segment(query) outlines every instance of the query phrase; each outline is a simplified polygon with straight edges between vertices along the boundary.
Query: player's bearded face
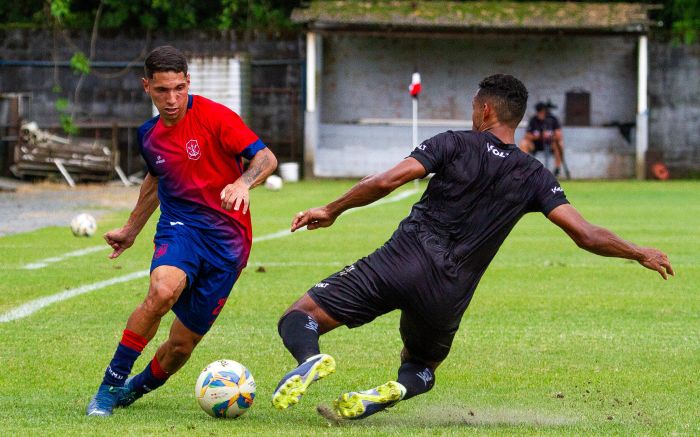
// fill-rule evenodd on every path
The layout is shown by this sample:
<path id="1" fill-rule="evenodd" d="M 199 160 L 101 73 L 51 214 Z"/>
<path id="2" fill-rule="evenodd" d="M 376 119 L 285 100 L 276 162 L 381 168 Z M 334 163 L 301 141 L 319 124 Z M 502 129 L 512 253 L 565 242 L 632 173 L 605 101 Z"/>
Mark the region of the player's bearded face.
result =
<path id="1" fill-rule="evenodd" d="M 160 115 L 162 120 L 168 125 L 174 124 L 183 118 L 186 112 L 188 99 L 188 94 L 190 79 L 189 74 L 172 72 L 158 72 L 154 73 L 153 78 L 144 78 L 143 81 L 144 90 L 149 94 Z"/>

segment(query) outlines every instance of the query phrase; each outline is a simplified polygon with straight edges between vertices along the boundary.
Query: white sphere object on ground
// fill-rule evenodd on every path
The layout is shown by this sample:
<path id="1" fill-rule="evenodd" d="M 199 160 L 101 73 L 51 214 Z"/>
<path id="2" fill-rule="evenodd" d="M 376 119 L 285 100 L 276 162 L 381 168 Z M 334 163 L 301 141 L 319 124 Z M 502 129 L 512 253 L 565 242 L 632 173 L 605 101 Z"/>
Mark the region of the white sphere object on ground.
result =
<path id="1" fill-rule="evenodd" d="M 267 178 L 265 182 L 265 186 L 268 190 L 277 191 L 281 190 L 283 186 L 283 181 L 281 177 L 274 175 L 272 175 Z"/>
<path id="2" fill-rule="evenodd" d="M 247 368 L 238 362 L 231 360 L 222 359 L 209 364 L 201 373 L 196 383 L 195 390 L 195 396 L 200 406 L 205 412 L 213 417 L 222 418 L 236 418 L 246 412 L 252 404 L 255 396 L 256 385 L 253 377 Z"/>
<path id="3" fill-rule="evenodd" d="M 97 229 L 97 224 L 95 219 L 92 215 L 85 213 L 81 213 L 74 217 L 71 221 L 70 227 L 72 232 L 74 236 L 83 236 L 88 237 L 93 236 Z"/>

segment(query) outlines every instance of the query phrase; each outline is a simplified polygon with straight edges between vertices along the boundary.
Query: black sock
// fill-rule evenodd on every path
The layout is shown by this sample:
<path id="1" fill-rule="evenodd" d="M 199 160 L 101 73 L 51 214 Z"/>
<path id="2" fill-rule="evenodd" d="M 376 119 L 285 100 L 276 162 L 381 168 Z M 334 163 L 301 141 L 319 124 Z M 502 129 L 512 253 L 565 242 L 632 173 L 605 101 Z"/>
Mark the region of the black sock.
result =
<path id="1" fill-rule="evenodd" d="M 281 318 L 278 324 L 278 332 L 282 339 L 285 346 L 300 364 L 310 357 L 320 353 L 319 342 L 318 323 L 313 317 L 300 311 L 292 311 Z"/>
<path id="2" fill-rule="evenodd" d="M 420 363 L 409 361 L 402 364 L 399 369 L 397 382 L 403 385 L 406 389 L 406 393 L 403 400 L 422 394 L 428 391 L 433 387 L 435 380 L 434 372 L 428 367 Z"/>

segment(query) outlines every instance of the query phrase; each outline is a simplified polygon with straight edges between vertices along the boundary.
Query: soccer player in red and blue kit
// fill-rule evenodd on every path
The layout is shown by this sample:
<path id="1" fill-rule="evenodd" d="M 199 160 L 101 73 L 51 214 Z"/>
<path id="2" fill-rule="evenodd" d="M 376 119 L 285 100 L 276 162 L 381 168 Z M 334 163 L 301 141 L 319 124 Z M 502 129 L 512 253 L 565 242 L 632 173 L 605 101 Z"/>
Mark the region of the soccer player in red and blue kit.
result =
<path id="1" fill-rule="evenodd" d="M 106 371 L 101 385 L 87 407 L 87 416 L 110 416 L 115 406 L 126 407 L 145 394 L 163 385 L 169 377 L 185 364 L 195 347 L 210 328 L 220 313 L 234 284 L 247 262 L 252 240 L 251 222 L 249 210 L 249 190 L 263 182 L 276 168 L 276 157 L 235 113 L 224 106 L 202 97 L 188 94 L 190 80 L 186 59 L 180 51 L 170 46 L 162 46 L 153 50 L 146 58 L 143 86 L 160 114 L 141 126 L 138 132 L 139 147 L 148 169 L 137 203 L 125 225 L 104 235 L 105 240 L 114 250 L 110 257 L 115 258 L 128 249 L 160 203 L 161 214 L 154 241 L 155 249 L 151 264 L 150 285 L 146 298 L 129 317 L 122 338 Z M 176 315 L 168 337 L 142 372 L 128 379 L 133 364 L 156 333 L 162 318 L 171 308 Z M 244 171 L 242 158 L 250 160 L 248 169 Z"/>

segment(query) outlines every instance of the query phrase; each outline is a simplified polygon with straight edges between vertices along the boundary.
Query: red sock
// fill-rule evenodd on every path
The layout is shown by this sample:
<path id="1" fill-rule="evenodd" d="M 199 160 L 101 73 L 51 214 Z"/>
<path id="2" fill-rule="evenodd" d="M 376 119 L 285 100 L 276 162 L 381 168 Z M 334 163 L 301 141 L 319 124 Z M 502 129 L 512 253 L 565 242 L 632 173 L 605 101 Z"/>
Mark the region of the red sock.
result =
<path id="1" fill-rule="evenodd" d="M 148 340 L 144 337 L 128 329 L 125 329 L 120 343 L 125 346 L 139 353 L 141 353 L 145 347 L 148 343 Z"/>
<path id="2" fill-rule="evenodd" d="M 156 378 L 161 380 L 165 380 L 169 378 L 170 374 L 163 370 L 157 358 L 158 357 L 154 357 L 150 363 L 150 368 L 152 375 Z"/>

